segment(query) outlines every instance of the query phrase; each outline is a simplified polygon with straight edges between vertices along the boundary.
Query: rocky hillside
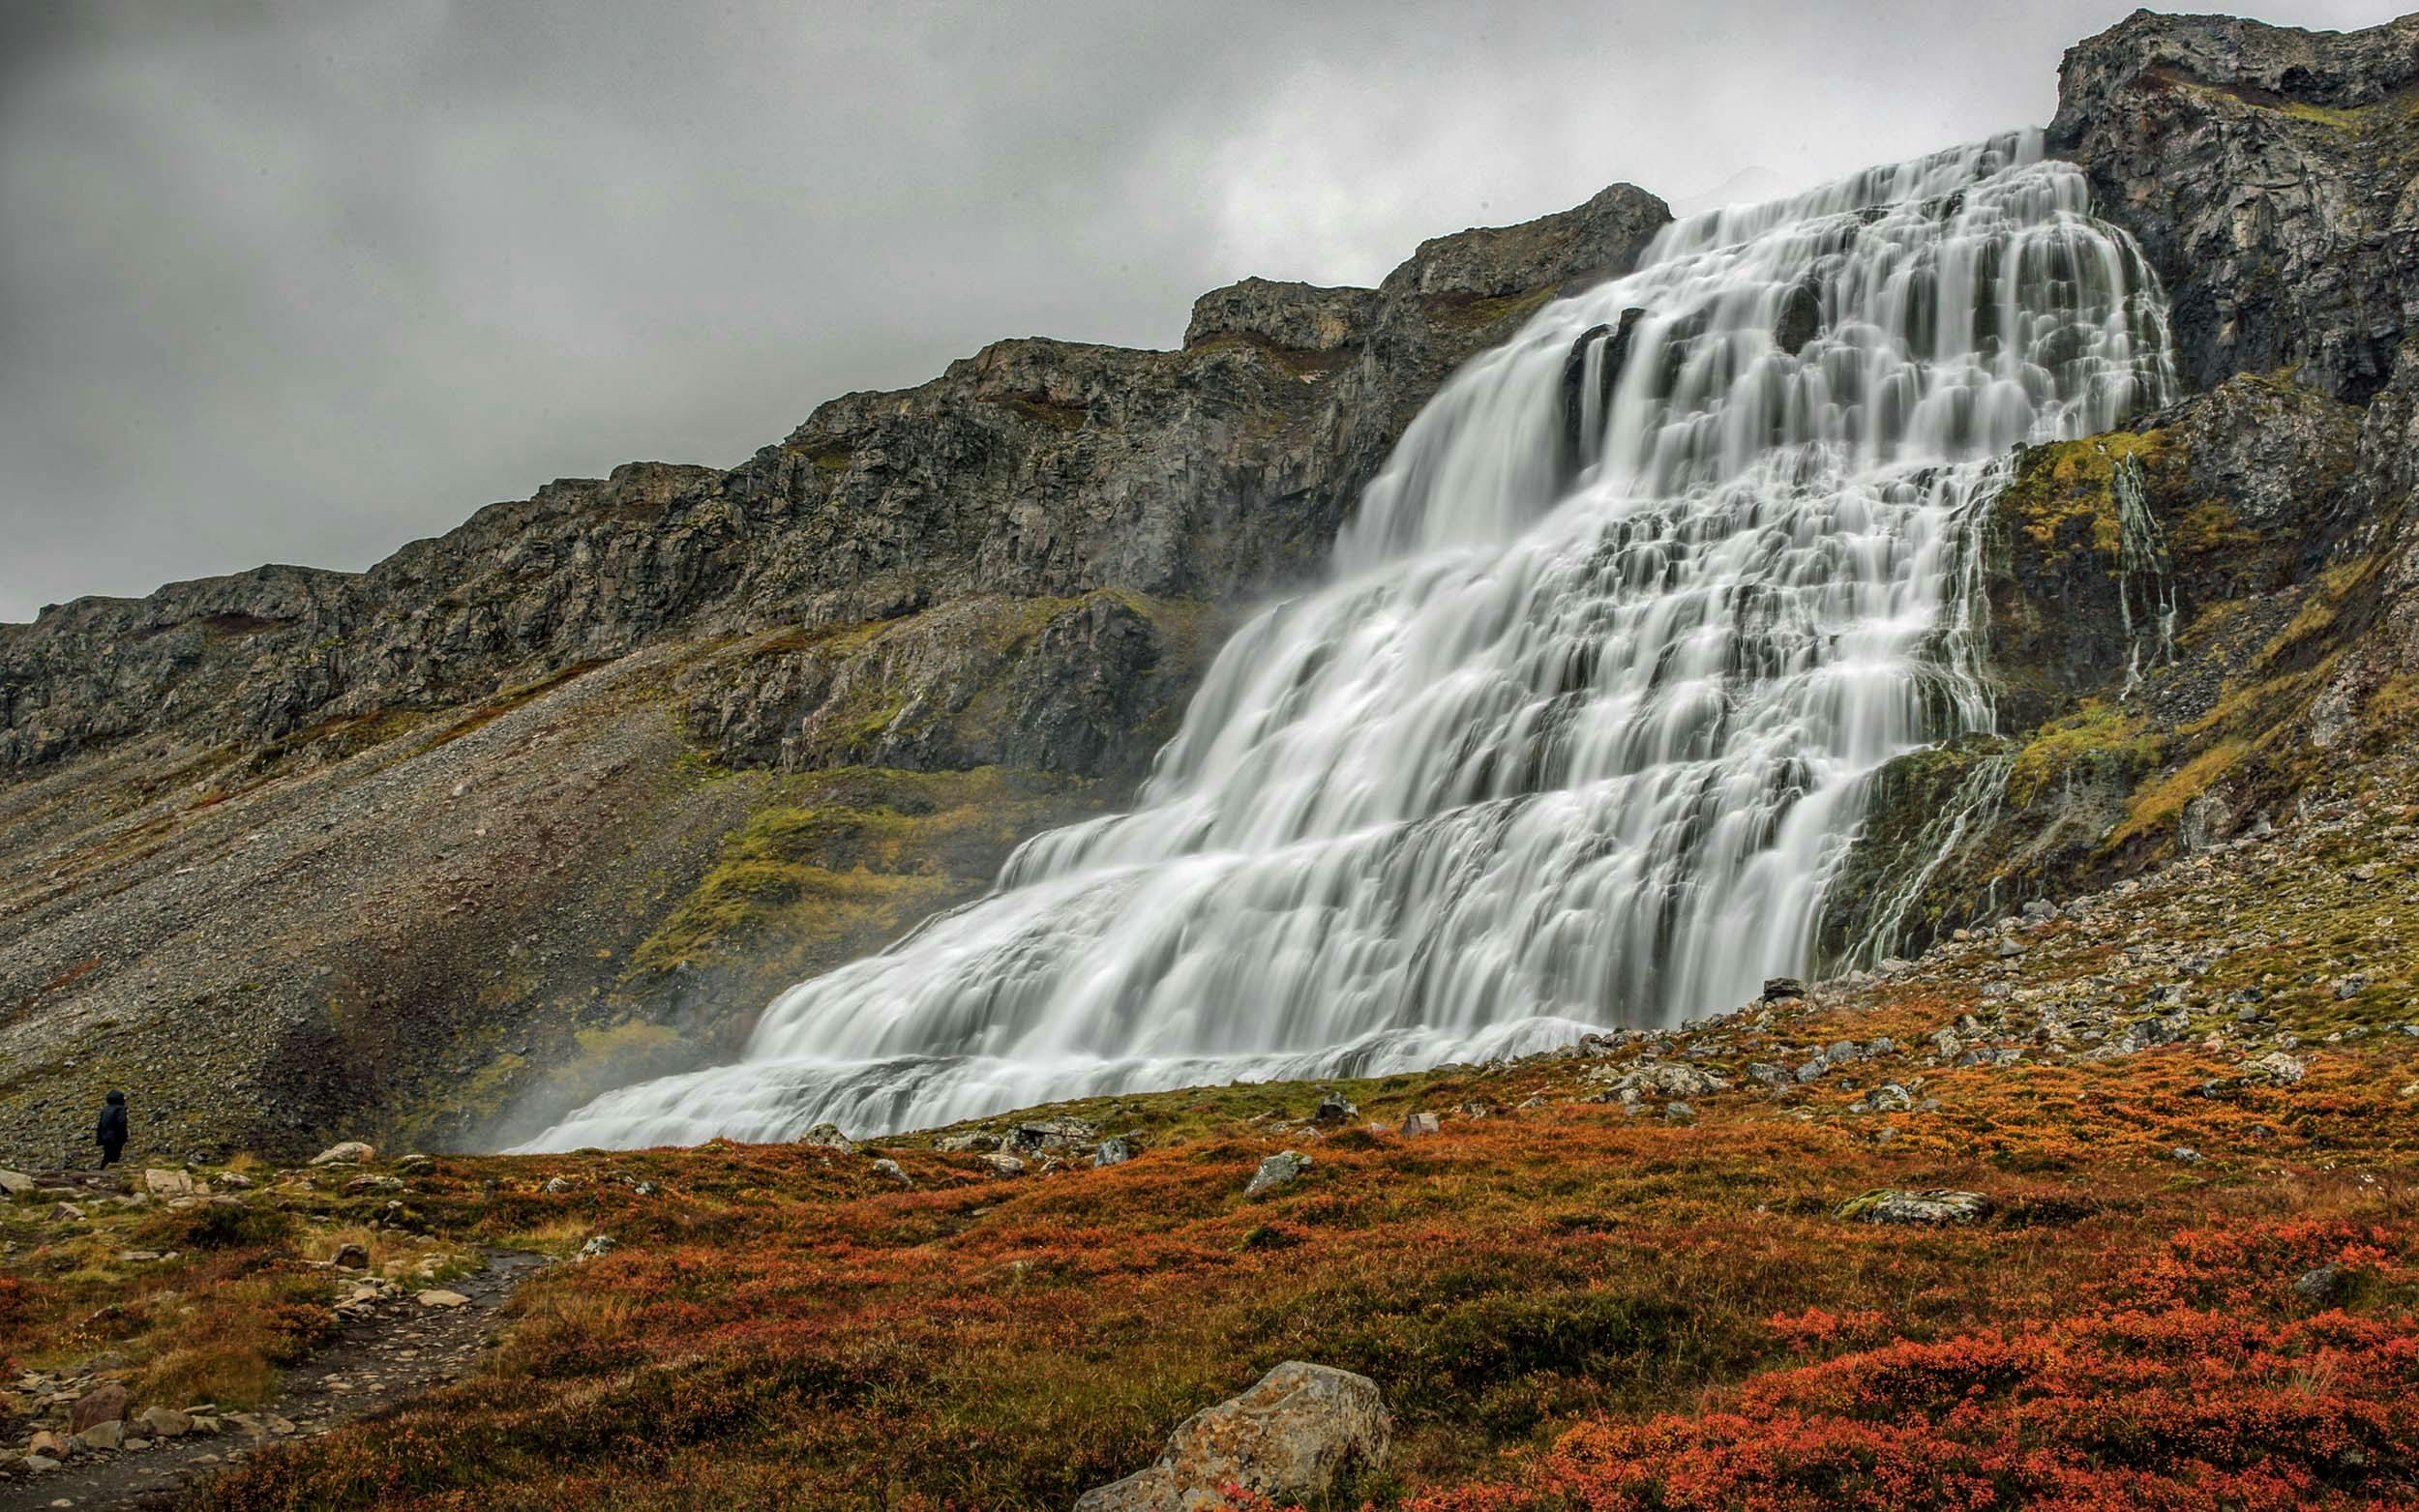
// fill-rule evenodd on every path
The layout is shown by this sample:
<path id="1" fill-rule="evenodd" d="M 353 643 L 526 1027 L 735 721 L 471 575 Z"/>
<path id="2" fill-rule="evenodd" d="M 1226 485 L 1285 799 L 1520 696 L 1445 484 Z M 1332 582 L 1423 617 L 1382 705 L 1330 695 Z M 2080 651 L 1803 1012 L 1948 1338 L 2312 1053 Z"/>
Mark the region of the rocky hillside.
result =
<path id="1" fill-rule="evenodd" d="M 835 399 L 788 438 L 730 471 L 638 462 L 491 508 L 357 576 L 284 567 L 168 587 L 142 601 L 82 599 L 0 635 L 0 1147 L 43 1161 L 76 1143 L 98 1088 L 129 1086 L 146 1138 L 174 1147 L 300 1149 L 336 1125 L 444 1146 L 490 1134 L 507 1110 L 530 1122 L 612 1082 L 724 1052 L 780 986 L 884 944 L 924 916 L 978 893 L 1021 838 L 1123 801 L 1174 724 L 1234 608 L 1315 573 L 1344 511 L 1442 378 L 1554 295 L 1626 271 L 1668 215 L 1658 199 L 1624 185 L 1562 216 L 1431 240 L 1373 291 L 1248 281 L 1202 298 L 1179 352 L 1131 351 L 1037 340 L 999 342 L 916 390 Z"/>
<path id="2" fill-rule="evenodd" d="M 1373 1080 L 1106 1096 L 861 1143 L 828 1127 L 797 1144 L 521 1157 L 401 1151 L 473 1138 L 612 1077 L 723 1049 L 771 986 L 881 942 L 980 887 L 1017 838 L 1126 793 L 1238 604 L 1309 570 L 1356 487 L 1443 373 L 1543 300 L 1635 256 L 1661 208 L 1629 189 L 1530 225 L 1432 241 L 1374 292 L 1248 282 L 1205 297 L 1180 353 L 1006 342 L 910 394 L 845 398 L 732 473 L 642 465 L 491 511 L 359 578 L 279 569 L 0 628 L 0 1512 L 62 1503 L 224 1508 L 735 1507 L 1566 1512 L 2371 1509 L 2419 1504 L 2419 265 L 2408 238 L 2419 18 L 2343 37 L 2142 13 L 2069 53 L 2054 133 L 2168 281 L 2190 395 L 2121 430 L 2012 457 L 1985 550 L 1996 727 L 1889 767 L 1825 931 L 1836 968 L 1687 1025 L 1603 1033 L 1547 1055 Z M 102 1083 L 128 1083 L 146 1112 L 133 1175 L 62 1169 Z"/>
<path id="3" fill-rule="evenodd" d="M 1019 839 L 1126 799 L 1239 607 L 1315 573 L 1339 520 L 1410 417 L 1449 371 L 1556 293 L 1628 268 L 1666 213 L 1650 194 L 1622 186 L 1563 216 L 1430 241 L 1373 291 L 1248 281 L 1202 298 L 1179 352 L 1007 341 L 913 391 L 833 400 L 788 439 L 728 472 L 641 462 L 490 509 L 358 576 L 282 568 L 53 608 L 0 637 L 0 1149 L 54 1155 L 105 1082 L 129 1085 L 162 1141 L 295 1151 L 337 1126 L 442 1147 L 513 1134 L 607 1083 L 728 1053 L 771 993 L 978 893 Z M 1997 728 L 1889 768 L 1822 933 L 1830 964 L 1910 952 L 2019 898 L 2056 899 L 2286 819 L 2312 783 L 2403 740 L 2419 698 L 2419 522 L 2407 510 L 2419 412 L 2419 254 L 2409 195 L 2419 153 L 2419 20 L 2342 36 L 2141 13 L 2068 53 L 2051 134 L 2166 281 L 2190 398 L 2117 433 L 2022 454 L 1995 504 L 1986 561 Z"/>
<path id="4" fill-rule="evenodd" d="M 1744 1506 L 1961 1512 L 2018 1507 L 2363 1512 L 2419 1498 L 2419 1219 L 2407 1195 L 2419 1146 L 2419 1041 L 2408 903 L 2419 858 L 2419 767 L 2406 755 L 2317 792 L 2296 821 L 2054 905 L 2035 903 L 1880 974 L 1768 987 L 1762 999 L 1669 1032 L 1622 1031 L 1530 1059 L 1319 1086 L 1266 1083 L 1088 1100 L 859 1145 L 830 1131 L 796 1144 L 532 1157 L 380 1155 L 356 1145 L 306 1167 L 157 1165 L 131 1180 L 0 1171 L 0 1355 L 12 1359 L 0 1420 L 0 1507 L 133 1504 L 144 1485 L 212 1509 L 731 1506 L 1027 1512 L 1403 1507 L 1421 1512 L 1719 1512 Z M 495 1273 L 537 1253 L 556 1259 L 505 1302 Z"/>
<path id="5" fill-rule="evenodd" d="M 1825 940 L 1838 962 L 1854 949 L 1918 949 L 1944 929 L 1991 917 L 2016 899 L 2054 897 L 2287 821 L 2314 780 L 2356 769 L 2409 738 L 2419 699 L 2419 522 L 2409 508 L 2419 418 L 2419 16 L 2347 35 L 2303 33 L 2221 17 L 2136 15 L 2067 53 L 2050 147 L 2085 166 L 2101 209 L 2135 234 L 2169 289 L 2180 368 L 2197 393 L 2120 432 L 2021 454 L 1990 521 L 1988 653 L 2000 688 L 1997 734 L 1909 757 L 1887 771 L 1848 885 L 1837 889 Z"/>

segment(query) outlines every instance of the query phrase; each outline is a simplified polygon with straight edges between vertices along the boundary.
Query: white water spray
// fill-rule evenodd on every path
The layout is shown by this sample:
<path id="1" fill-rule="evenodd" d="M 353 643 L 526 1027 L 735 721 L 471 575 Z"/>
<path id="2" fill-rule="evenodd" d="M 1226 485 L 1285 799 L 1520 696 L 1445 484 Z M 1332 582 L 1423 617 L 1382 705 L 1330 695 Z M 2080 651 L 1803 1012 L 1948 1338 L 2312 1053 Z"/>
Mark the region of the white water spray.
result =
<path id="1" fill-rule="evenodd" d="M 1055 1098 L 1246 1079 L 1374 1074 L 1544 1049 L 1602 1023 L 1657 1024 L 1749 998 L 1764 977 L 1806 967 L 1825 886 L 1857 828 L 1868 775 L 1907 750 L 1990 724 L 1974 634 L 1979 608 L 1971 522 L 2016 443 L 2098 432 L 2172 389 L 2161 297 L 2132 242 L 2088 216 L 2084 182 L 2027 133 L 1868 172 L 1793 200 L 1711 213 L 1665 228 L 1637 273 L 1542 310 L 1515 339 L 1462 370 L 1415 421 L 1337 546 L 1335 582 L 1261 613 L 1222 651 L 1134 812 L 1037 837 L 1015 855 L 989 898 L 930 922 L 886 951 L 789 990 L 765 1012 L 742 1061 L 610 1092 L 531 1141 L 530 1149 L 785 1139 L 827 1119 L 857 1133 L 936 1124 Z"/>

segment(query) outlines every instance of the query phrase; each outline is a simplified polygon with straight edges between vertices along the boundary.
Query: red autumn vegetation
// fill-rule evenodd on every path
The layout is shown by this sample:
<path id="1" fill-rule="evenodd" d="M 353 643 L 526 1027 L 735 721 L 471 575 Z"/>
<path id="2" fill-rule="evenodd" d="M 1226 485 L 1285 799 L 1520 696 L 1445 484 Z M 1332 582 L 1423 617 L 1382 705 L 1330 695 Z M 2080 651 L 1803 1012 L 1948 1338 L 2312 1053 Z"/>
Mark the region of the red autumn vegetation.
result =
<path id="1" fill-rule="evenodd" d="M 622 1249 L 532 1282 L 491 1372 L 409 1410 L 254 1463 L 219 1483 L 216 1507 L 480 1507 L 522 1497 L 566 1507 L 1056 1508 L 1150 1460 L 1167 1427 L 1287 1357 L 1315 1358 L 1380 1380 L 1399 1424 L 1394 1461 L 1337 1500 L 1448 1509 L 2365 1505 L 2411 1495 L 2419 1337 L 2409 1314 L 2419 1216 L 2401 1178 L 2419 1128 L 2386 1084 L 2412 1065 L 2392 1046 L 2284 1089 L 2217 1102 L 2189 1094 L 2214 1069 L 2186 1050 L 2125 1065 L 1940 1076 L 1948 1113 L 1913 1120 L 1885 1147 L 1843 1119 L 1710 1115 L 1691 1128 L 1580 1105 L 1462 1121 L 1422 1141 L 1353 1131 L 1319 1141 L 1313 1173 L 1287 1191 L 1245 1203 L 1241 1180 L 1275 1141 L 1212 1131 L 1113 1169 L 1000 1182 L 928 1151 L 901 1151 L 919 1190 L 880 1190 L 854 1159 L 786 1147 L 447 1163 L 426 1198 L 433 1223 L 482 1234 L 613 1232 Z M 1987 1190 L 2000 1214 L 1973 1229 L 1896 1230 L 1842 1223 L 1833 1206 L 1876 1183 Z M 1415 1079 L 1355 1087 L 1366 1111 L 1527 1097 L 1543 1070 L 1523 1079 Z M 2342 1306 L 2314 1307 L 2290 1284 L 2326 1263 L 2360 1278 Z M 2187 1133 L 2211 1158 L 2189 1172 L 2152 1152 Z"/>
<path id="2" fill-rule="evenodd" d="M 333 1434 L 248 1458 L 200 1494 L 220 1509 L 802 1507 L 891 1512 L 1051 1512 L 1150 1462 L 1174 1425 L 1295 1357 L 1372 1377 L 1396 1419 L 1395 1452 L 1311 1512 L 1371 1505 L 1435 1512 L 1866 1508 L 2344 1508 L 2419 1505 L 2418 1040 L 2390 889 L 2364 888 L 2358 945 L 2372 987 L 2348 999 L 2329 988 L 2341 939 L 2309 930 L 2226 955 L 2179 1041 L 2107 1059 L 2043 1047 L 2021 1063 L 1959 1065 L 1926 1049 L 1930 1032 L 1988 1004 L 1952 969 L 1857 992 L 1817 1012 L 1730 1019 L 1659 1052 L 1730 1079 L 1688 1117 L 1596 1100 L 1624 1059 L 1571 1059 L 1343 1083 L 1364 1122 L 1324 1134 L 1303 1125 L 1318 1087 L 1229 1087 L 1075 1104 L 1072 1113 L 1138 1136 L 1136 1160 L 1001 1178 L 918 1136 L 853 1155 L 795 1145 L 535 1157 L 446 1157 L 408 1170 L 401 1224 L 440 1240 L 572 1252 L 600 1232 L 618 1247 L 535 1275 L 499 1321 L 500 1344 L 467 1380 Z M 307 1347 L 311 1256 L 386 1204 L 326 1190 L 280 1200 L 297 1222 L 212 1250 L 162 1213 L 147 1244 L 184 1257 L 130 1278 L 13 1208 L 15 1286 L 0 1292 L 0 1352 L 54 1364 L 104 1345 L 165 1371 L 185 1319 L 220 1319 L 173 1389 L 216 1394 Z M 1841 1219 L 1841 1202 L 1881 1186 L 1978 1191 L 1995 1205 L 1979 1224 L 1894 1229 Z M 2108 980 L 2122 954 L 2064 919 L 2032 934 L 2022 982 Z M 2238 984 L 2268 984 L 2261 1046 L 2302 1035 L 2298 1082 L 2253 1078 L 2222 997 Z M 1799 1064 L 1815 1045 L 1890 1035 L 1900 1048 L 1807 1083 L 1762 1088 L 1749 1063 Z M 1257 1200 L 1240 1194 L 1261 1157 L 1287 1146 L 1314 1154 L 1306 1176 Z M 1865 1101 L 1883 1077 L 1906 1082 L 1926 1105 L 1877 1113 Z M 1445 1114 L 1434 1137 L 1371 1131 L 1416 1110 Z M 872 1173 L 871 1154 L 894 1155 L 917 1185 L 904 1192 Z"/>

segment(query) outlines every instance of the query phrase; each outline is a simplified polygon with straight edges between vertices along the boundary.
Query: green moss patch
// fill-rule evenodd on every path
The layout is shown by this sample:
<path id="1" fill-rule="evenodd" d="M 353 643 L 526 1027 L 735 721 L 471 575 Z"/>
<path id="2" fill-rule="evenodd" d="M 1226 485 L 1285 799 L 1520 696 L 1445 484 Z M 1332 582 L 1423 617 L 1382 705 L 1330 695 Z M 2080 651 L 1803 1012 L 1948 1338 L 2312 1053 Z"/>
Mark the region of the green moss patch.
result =
<path id="1" fill-rule="evenodd" d="M 788 781 L 783 802 L 759 812 L 726 843 L 721 859 L 633 956 L 633 976 L 721 964 L 781 935 L 793 948 L 806 941 L 842 953 L 830 964 L 882 946 L 931 912 L 982 889 L 1012 845 L 1068 812 L 1087 786 L 1075 780 L 992 768 L 936 774 L 857 767 Z"/>
<path id="2" fill-rule="evenodd" d="M 2181 449 L 2170 444 L 2165 430 L 2111 432 L 2073 441 L 2045 444 L 2028 452 L 2015 478 L 1999 496 L 1996 506 L 2010 526 L 2043 548 L 2080 542 L 2114 560 L 2121 548 L 2121 523 L 2113 490 L 2114 471 L 2121 459 L 2135 458 L 2149 471 L 2162 474 L 2182 459 Z"/>

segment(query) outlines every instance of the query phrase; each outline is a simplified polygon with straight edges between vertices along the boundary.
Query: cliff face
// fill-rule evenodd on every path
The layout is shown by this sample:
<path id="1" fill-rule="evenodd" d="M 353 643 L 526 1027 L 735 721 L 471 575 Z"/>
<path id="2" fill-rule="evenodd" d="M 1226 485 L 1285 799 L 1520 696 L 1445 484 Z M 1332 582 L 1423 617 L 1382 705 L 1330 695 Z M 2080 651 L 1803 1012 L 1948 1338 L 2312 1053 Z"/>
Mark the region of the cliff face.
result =
<path id="1" fill-rule="evenodd" d="M 1834 900 L 1824 943 L 1837 961 L 1858 944 L 1912 951 L 1949 928 L 1994 918 L 2020 899 L 2057 896 L 2289 821 L 2304 794 L 2409 739 L 2419 661 L 2419 523 L 2410 517 L 2419 368 L 2407 360 L 2419 315 L 2419 16 L 2350 34 L 2313 34 L 2223 17 L 2141 14 L 2069 50 L 2050 147 L 2084 165 L 2103 213 L 2129 227 L 2158 267 L 2171 296 L 2179 361 L 2196 395 L 2118 433 L 2023 453 L 1990 520 L 1989 650 L 2000 688 L 1997 734 L 1908 757 L 1883 772 L 1875 811 Z M 2127 545 L 2129 508 L 2146 527 Z"/>
<path id="2" fill-rule="evenodd" d="M 975 896 L 1024 836 L 1121 802 L 1169 733 L 1235 607 L 1315 573 L 1345 511 L 1434 387 L 1554 294 L 1628 270 L 1668 214 L 1654 196 L 1622 185 L 1566 215 L 1431 240 L 1373 291 L 1246 281 L 1199 301 L 1181 350 L 1154 353 L 1027 339 L 997 343 L 914 390 L 834 399 L 789 437 L 730 471 L 637 462 L 496 506 L 358 575 L 282 567 L 167 587 L 142 601 L 81 599 L 0 634 L 0 1147 L 56 1160 L 105 1083 L 131 1087 L 144 1139 L 291 1149 L 338 1129 L 458 1142 L 516 1107 L 532 1118 L 607 1082 L 724 1052 L 780 986 L 882 945 L 930 912 Z"/>
<path id="3" fill-rule="evenodd" d="M 2173 301 L 2175 335 L 2187 378 L 2204 389 L 2238 371 L 2282 372 L 2338 398 L 2364 401 L 2385 384 L 2419 298 L 2419 16 L 2350 34 L 2311 33 L 2222 16 L 2167 16 L 2143 11 L 2068 51 L 2061 69 L 2059 108 L 2048 132 L 2051 151 L 2085 165 L 2102 210 L 2128 224 L 2159 271 Z"/>
<path id="4" fill-rule="evenodd" d="M 652 463 L 625 464 L 605 480 L 559 480 L 524 503 L 493 505 L 445 537 L 412 544 L 361 576 L 283 567 L 171 586 L 141 601 L 85 599 L 0 630 L 0 767 L 41 765 L 129 735 L 178 732 L 198 743 L 274 741 L 332 717 L 450 705 L 575 663 L 615 657 L 663 637 L 888 620 L 978 594 L 1066 597 L 1107 588 L 1230 604 L 1304 578 L 1402 426 L 1448 371 L 1553 294 L 1628 269 L 1668 214 L 1655 197 L 1623 185 L 1560 217 L 1429 241 L 1376 291 L 1249 282 L 1203 297 L 1180 352 L 1135 351 L 1037 340 L 1000 341 L 913 391 L 853 394 L 823 404 L 796 432 L 728 472 Z"/>

